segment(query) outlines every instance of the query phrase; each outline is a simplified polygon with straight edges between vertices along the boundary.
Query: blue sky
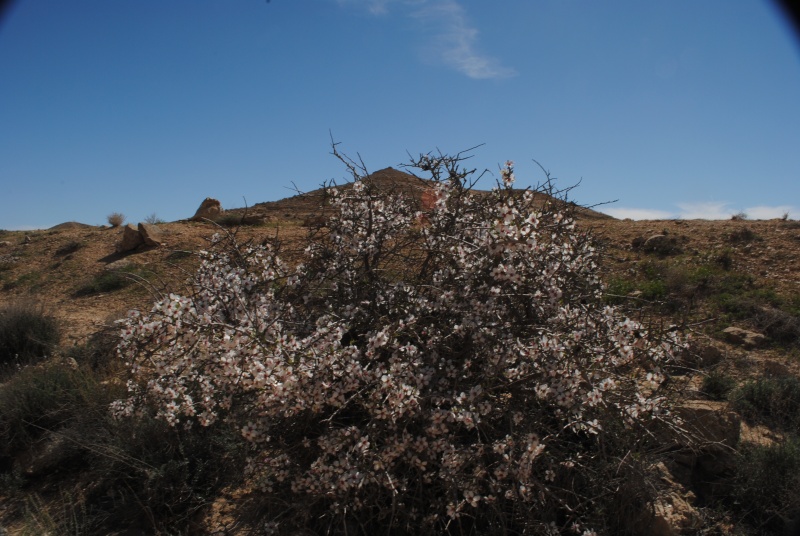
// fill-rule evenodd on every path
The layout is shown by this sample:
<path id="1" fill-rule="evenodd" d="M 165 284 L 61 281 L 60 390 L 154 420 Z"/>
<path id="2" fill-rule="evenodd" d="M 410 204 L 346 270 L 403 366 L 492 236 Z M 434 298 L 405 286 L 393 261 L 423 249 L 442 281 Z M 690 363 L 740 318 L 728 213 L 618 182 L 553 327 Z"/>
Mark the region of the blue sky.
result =
<path id="1" fill-rule="evenodd" d="M 800 214 L 800 43 L 775 6 L 767 0 L 676 0 L 667 2 L 564 0 L 271 0 L 70 0 L 17 0 L 0 25 L 0 229 L 46 228 L 69 220 L 102 225 L 110 212 L 123 212 L 134 223 L 154 213 L 168 221 L 191 216 L 204 197 L 216 197 L 229 208 L 292 196 L 292 185 L 310 191 L 327 179 L 346 179 L 346 169 L 330 155 L 330 132 L 348 155 L 360 155 L 371 170 L 402 164 L 412 155 L 435 150 L 452 153 L 478 145 L 470 164 L 495 173 L 507 158 L 516 161 L 519 184 L 534 184 L 544 178 L 535 158 L 566 186 L 582 181 L 571 197 L 584 205 L 619 199 L 601 210 L 622 218 L 726 218 L 743 210 L 753 219 Z"/>

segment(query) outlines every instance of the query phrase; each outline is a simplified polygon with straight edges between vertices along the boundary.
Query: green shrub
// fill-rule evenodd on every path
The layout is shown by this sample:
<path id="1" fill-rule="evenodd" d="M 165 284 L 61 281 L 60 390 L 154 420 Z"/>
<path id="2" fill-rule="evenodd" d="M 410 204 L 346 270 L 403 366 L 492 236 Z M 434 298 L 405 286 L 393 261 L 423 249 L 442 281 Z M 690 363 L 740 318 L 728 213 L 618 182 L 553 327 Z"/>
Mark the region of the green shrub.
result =
<path id="1" fill-rule="evenodd" d="M 736 383 L 733 378 L 722 372 L 717 371 L 713 371 L 704 377 L 701 388 L 701 392 L 709 398 L 713 400 L 722 400 L 726 399 L 731 390 L 735 387 Z"/>
<path id="2" fill-rule="evenodd" d="M 96 294 L 112 292 L 125 288 L 140 280 L 144 279 L 148 274 L 142 267 L 136 266 L 129 266 L 119 270 L 107 271 L 98 274 L 78 288 L 74 294 L 77 297 L 86 296 Z"/>
<path id="3" fill-rule="evenodd" d="M 55 253 L 57 257 L 58 256 L 66 256 L 71 254 L 86 246 L 86 244 L 82 242 L 74 240 L 71 240 L 57 249 Z"/>
<path id="4" fill-rule="evenodd" d="M 214 219 L 215 223 L 223 227 L 235 227 L 243 225 L 243 218 L 241 214 L 231 213 L 225 213 Z"/>
<path id="5" fill-rule="evenodd" d="M 748 243 L 759 239 L 759 237 L 751 228 L 747 227 L 743 227 L 739 229 L 732 232 L 728 235 L 728 240 L 733 243 L 738 244 Z"/>
<path id="6" fill-rule="evenodd" d="M 730 499 L 733 504 L 733 510 L 747 523 L 760 529 L 759 534 L 797 534 L 788 530 L 789 526 L 787 521 L 800 512 L 800 441 L 795 437 L 784 442 L 770 445 L 746 444 L 741 448 L 732 487 Z"/>
<path id="7" fill-rule="evenodd" d="M 241 436 L 231 431 L 204 428 L 178 429 L 152 417 L 136 417 L 120 422 L 113 420 L 108 411 L 109 402 L 123 394 L 126 387 L 119 382 L 105 382 L 99 375 L 84 367 L 72 368 L 59 363 L 27 368 L 10 379 L 0 390 L 0 466 L 2 493 L 15 495 L 24 506 L 23 516 L 33 535 L 45 530 L 53 534 L 106 535 L 121 527 L 136 528 L 147 534 L 185 534 L 192 518 L 222 487 L 237 483 L 228 468 L 245 464 Z M 24 453 L 38 451 L 42 445 L 51 445 L 49 465 L 32 472 L 21 472 L 14 462 Z M 75 491 L 63 495 L 62 499 L 43 502 L 27 491 L 33 482 L 44 478 L 55 488 Z"/>
<path id="8" fill-rule="evenodd" d="M 774 425 L 800 433 L 800 380 L 792 376 L 770 378 L 764 377 L 747 382 L 733 392 L 731 396 L 734 408 L 746 418 L 753 420 L 762 420 Z"/>
<path id="9" fill-rule="evenodd" d="M 116 357 L 115 349 L 119 338 L 119 332 L 116 326 L 111 325 L 91 335 L 86 341 L 81 344 L 70 347 L 63 350 L 65 356 L 74 359 L 81 366 L 89 368 L 94 371 L 113 372 L 120 369 L 121 365 Z"/>
<path id="10" fill-rule="evenodd" d="M 627 299 L 628 295 L 636 289 L 635 283 L 629 279 L 617 278 L 612 278 L 607 285 L 604 298 L 607 303 L 614 304 L 619 304 L 624 303 Z"/>
<path id="11" fill-rule="evenodd" d="M 0 370 L 16 364 L 24 364 L 43 357 L 52 351 L 59 341 L 60 333 L 57 320 L 50 314 L 45 311 L 43 307 L 32 302 L 16 302 L 0 307 Z"/>
<path id="12" fill-rule="evenodd" d="M 31 367 L 24 369 L 11 378 L 0 391 L 0 456 L 9 456 L 27 449 L 46 432 L 57 430 L 75 419 L 87 405 L 97 403 L 99 386 L 98 382 L 90 375 L 61 364 L 48 364 L 40 367 Z"/>

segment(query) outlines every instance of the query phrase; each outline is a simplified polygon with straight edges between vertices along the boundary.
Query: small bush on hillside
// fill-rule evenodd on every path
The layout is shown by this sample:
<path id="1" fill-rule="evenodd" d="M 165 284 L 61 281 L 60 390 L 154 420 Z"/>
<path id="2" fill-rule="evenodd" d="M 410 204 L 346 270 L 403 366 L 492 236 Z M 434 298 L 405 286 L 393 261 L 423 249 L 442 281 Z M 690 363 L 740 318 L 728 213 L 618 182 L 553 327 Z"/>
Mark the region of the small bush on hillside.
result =
<path id="1" fill-rule="evenodd" d="M 231 228 L 245 226 L 260 226 L 268 222 L 263 216 L 255 215 L 249 215 L 246 213 L 237 213 L 227 212 L 214 219 L 214 223 L 222 227 L 226 227 Z"/>
<path id="2" fill-rule="evenodd" d="M 116 356 L 115 349 L 118 342 L 118 331 L 114 325 L 106 327 L 91 335 L 85 342 L 63 349 L 63 353 L 67 357 L 73 358 L 80 366 L 89 368 L 94 371 L 118 371 L 120 367 Z"/>
<path id="3" fill-rule="evenodd" d="M 127 287 L 144 278 L 146 274 L 144 270 L 138 266 L 132 265 L 113 271 L 105 271 L 96 275 L 91 279 L 80 286 L 75 292 L 75 296 L 79 297 L 102 293 L 113 292 Z"/>
<path id="4" fill-rule="evenodd" d="M 58 343 L 60 339 L 60 332 L 57 320 L 41 306 L 31 302 L 16 302 L 0 306 L 0 371 L 16 364 L 24 364 L 44 357 L 50 353 Z"/>
<path id="5" fill-rule="evenodd" d="M 156 213 L 151 213 L 153 214 L 148 215 L 144 220 L 145 223 L 152 224 L 161 224 L 166 223 L 164 219 L 159 218 Z"/>
<path id="6" fill-rule="evenodd" d="M 701 389 L 702 394 L 713 400 L 725 400 L 730 392 L 736 385 L 735 379 L 724 373 L 719 371 L 713 371 L 703 378 Z"/>
<path id="7" fill-rule="evenodd" d="M 49 431 L 56 431 L 73 420 L 81 408 L 85 408 L 91 399 L 97 399 L 99 384 L 90 376 L 60 364 L 46 364 L 41 367 L 30 367 L 21 371 L 9 380 L 0 391 L 0 456 L 11 456 L 28 450 L 44 435 Z"/>
<path id="8" fill-rule="evenodd" d="M 749 227 L 743 227 L 739 229 L 732 232 L 728 235 L 728 240 L 733 243 L 739 244 L 752 242 L 753 241 L 759 239 L 758 235 Z"/>
<path id="9" fill-rule="evenodd" d="M 748 219 L 748 214 L 742 211 L 734 214 L 731 216 L 731 220 L 734 221 L 744 221 Z"/>
<path id="10" fill-rule="evenodd" d="M 734 408 L 748 418 L 767 422 L 792 431 L 796 434 L 800 434 L 800 379 L 793 376 L 773 378 L 766 377 L 749 381 L 734 391 L 731 395 Z"/>
<path id="11" fill-rule="evenodd" d="M 237 484 L 237 476 L 230 474 L 229 466 L 245 464 L 241 448 L 231 439 L 229 430 L 197 427 L 191 430 L 180 430 L 146 415 L 116 423 L 107 412 L 109 402 L 124 394 L 124 385 L 112 382 L 101 382 L 101 377 L 83 366 L 76 369 L 60 364 L 50 363 L 44 366 L 27 368 L 10 379 L 0 390 L 0 474 L 1 493 L 7 495 L 20 494 L 28 484 L 46 476 L 51 486 L 76 492 L 71 497 L 66 490 L 62 503 L 36 504 L 27 513 L 29 528 L 46 526 L 54 534 L 106 535 L 123 528 L 138 528 L 148 534 L 185 534 L 192 519 L 223 486 Z M 14 460 L 43 450 L 47 452 L 47 466 L 39 462 L 37 471 L 20 473 Z M 36 499 L 26 495 L 27 502 Z"/>
<path id="12" fill-rule="evenodd" d="M 653 500 L 645 484 L 621 498 L 618 492 L 627 476 L 643 469 L 645 428 L 670 424 L 668 393 L 662 369 L 680 343 L 675 334 L 649 330 L 605 304 L 592 237 L 576 228 L 571 206 L 540 191 L 515 191 L 512 163 L 503 167 L 497 188 L 485 195 L 472 194 L 471 171 L 463 170 L 460 157 L 424 155 L 413 165 L 432 176 L 427 205 L 372 183 L 364 170 L 344 158 L 355 178 L 350 189 L 326 189 L 335 212 L 323 228 L 312 228 L 302 264 L 290 266 L 281 261 L 279 244 L 237 244 L 232 234 L 215 235 L 196 276 L 194 294 L 167 296 L 146 313 L 134 311 L 124 324 L 119 353 L 132 369 L 131 396 L 112 405 L 119 418 L 146 413 L 154 405 L 159 418 L 175 426 L 231 427 L 249 444 L 250 460 L 241 470 L 263 493 L 265 518 L 277 532 L 518 533 L 570 530 L 588 534 L 592 528 L 618 533 Z M 558 194 L 548 180 L 542 191 Z"/>
<path id="13" fill-rule="evenodd" d="M 55 253 L 56 256 L 66 256 L 76 252 L 87 245 L 83 242 L 75 240 L 71 240 L 57 249 Z"/>
<path id="14" fill-rule="evenodd" d="M 791 531 L 792 522 L 796 525 L 800 508 L 800 441 L 795 437 L 780 443 L 768 445 L 746 444 L 741 448 L 729 499 L 733 506 L 732 510 L 745 522 L 764 531 L 759 533 L 797 535 L 797 526 Z"/>
<path id="15" fill-rule="evenodd" d="M 214 219 L 215 223 L 223 227 L 237 227 L 243 225 L 243 216 L 239 214 L 227 212 Z"/>
<path id="16" fill-rule="evenodd" d="M 113 227 L 118 227 L 122 225 L 125 221 L 125 215 L 117 212 L 115 212 L 108 215 L 107 218 L 108 223 Z"/>

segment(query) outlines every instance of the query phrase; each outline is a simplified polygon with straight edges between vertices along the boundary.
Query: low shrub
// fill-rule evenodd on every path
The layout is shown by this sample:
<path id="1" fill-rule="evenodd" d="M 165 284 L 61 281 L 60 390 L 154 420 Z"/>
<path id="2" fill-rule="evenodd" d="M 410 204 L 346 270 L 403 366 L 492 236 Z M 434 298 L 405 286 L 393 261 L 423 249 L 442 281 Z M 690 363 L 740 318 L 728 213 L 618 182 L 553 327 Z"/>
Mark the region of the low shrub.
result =
<path id="1" fill-rule="evenodd" d="M 116 357 L 116 349 L 119 339 L 119 333 L 116 326 L 111 325 L 105 327 L 91 335 L 84 343 L 61 349 L 64 355 L 75 360 L 81 367 L 85 367 L 97 372 L 109 373 L 119 371 L 120 367 L 119 361 Z"/>
<path id="2" fill-rule="evenodd" d="M 136 265 L 132 265 L 117 270 L 101 272 L 79 287 L 74 294 L 77 298 L 90 295 L 117 291 L 127 287 L 137 282 L 147 278 L 148 272 L 141 267 Z"/>
<path id="3" fill-rule="evenodd" d="M 105 535 L 121 528 L 138 528 L 147 533 L 186 534 L 192 519 L 222 487 L 237 483 L 237 475 L 230 472 L 230 466 L 245 464 L 240 440 L 223 429 L 211 430 L 200 427 L 181 431 L 151 417 L 141 416 L 122 422 L 113 421 L 108 411 L 109 403 L 124 393 L 124 385 L 105 381 L 91 370 L 52 363 L 45 366 L 26 368 L 9 380 L 0 391 L 0 472 L 7 476 L 1 480 L 4 494 L 17 494 L 27 506 L 24 513 L 30 530 L 43 527 L 55 534 Z M 43 477 L 62 490 L 75 489 L 71 496 L 67 490 L 62 501 L 50 501 L 47 506 L 26 492 L 26 486 Z M 15 462 L 22 455 L 31 460 L 33 469 L 21 473 Z M 36 452 L 47 452 L 40 459 Z"/>
<path id="4" fill-rule="evenodd" d="M 701 389 L 701 393 L 712 400 L 725 400 L 729 394 L 736 385 L 736 380 L 723 372 L 714 370 L 703 378 Z"/>
<path id="5" fill-rule="evenodd" d="M 764 421 L 800 435 L 800 379 L 793 376 L 787 376 L 778 378 L 764 377 L 749 381 L 738 388 L 731 394 L 732 406 L 748 419 Z"/>
<path id="6" fill-rule="evenodd" d="M 156 213 L 151 213 L 153 214 L 148 215 L 144 220 L 145 223 L 152 224 L 162 224 L 167 222 L 159 217 L 158 217 Z"/>
<path id="7" fill-rule="evenodd" d="M 743 522 L 758 529 L 757 534 L 797 534 L 797 517 L 800 512 L 800 441 L 795 436 L 783 442 L 769 445 L 745 444 L 740 450 L 729 498 L 732 510 Z"/>
<path id="8" fill-rule="evenodd" d="M 116 212 L 107 215 L 107 222 L 113 227 L 119 227 L 124 223 L 126 218 L 124 214 Z"/>
<path id="9" fill-rule="evenodd" d="M 66 425 L 71 423 L 84 412 L 87 406 L 94 406 L 96 411 L 103 400 L 99 395 L 100 385 L 93 376 L 65 365 L 49 363 L 41 366 L 25 368 L 8 380 L 0 391 L 0 456 L 9 457 L 28 450 L 46 433 L 60 430 Z"/>
<path id="10" fill-rule="evenodd" d="M 0 306 L 0 371 L 19 364 L 25 364 L 44 357 L 52 352 L 60 340 L 60 330 L 56 318 L 45 310 L 43 306 L 27 301 L 20 301 Z"/>
<path id="11" fill-rule="evenodd" d="M 735 244 L 742 244 L 751 242 L 759 239 L 759 236 L 749 227 L 743 227 L 728 234 L 728 241 Z"/>
<path id="12" fill-rule="evenodd" d="M 86 246 L 85 242 L 81 242 L 76 240 L 71 240 L 57 249 L 55 253 L 56 256 L 66 256 L 71 254 Z"/>
<path id="13" fill-rule="evenodd" d="M 629 300 L 629 294 L 637 289 L 635 282 L 629 279 L 619 278 L 613 278 L 608 283 L 606 289 L 604 298 L 607 303 L 615 305 L 625 303 Z"/>

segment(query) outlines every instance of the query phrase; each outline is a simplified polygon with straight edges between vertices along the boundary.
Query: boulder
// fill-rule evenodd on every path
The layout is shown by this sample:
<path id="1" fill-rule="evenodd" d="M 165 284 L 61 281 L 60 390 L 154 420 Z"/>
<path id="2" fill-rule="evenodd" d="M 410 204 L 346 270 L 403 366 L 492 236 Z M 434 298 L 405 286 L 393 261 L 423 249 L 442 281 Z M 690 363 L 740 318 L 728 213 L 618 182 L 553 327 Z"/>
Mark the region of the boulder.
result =
<path id="1" fill-rule="evenodd" d="M 731 326 L 723 330 L 723 333 L 726 340 L 731 343 L 742 346 L 747 349 L 755 348 L 763 345 L 766 341 L 766 337 L 762 334 L 755 332 Z"/>
<path id="2" fill-rule="evenodd" d="M 218 199 L 206 198 L 201 204 L 194 215 L 191 219 L 193 221 L 212 220 L 220 216 L 224 212 Z"/>
<path id="3" fill-rule="evenodd" d="M 11 245 L 13 244 L 9 241 L 0 241 L 0 248 L 9 247 L 13 246 Z"/>
<path id="4" fill-rule="evenodd" d="M 142 223 L 138 223 L 138 231 L 140 234 L 145 245 L 157 247 L 163 245 L 162 234 L 159 228 L 155 224 Z"/>
<path id="5" fill-rule="evenodd" d="M 682 419 L 682 432 L 672 432 L 662 437 L 671 460 L 670 470 L 675 480 L 683 485 L 692 487 L 705 502 L 717 495 L 718 487 L 735 472 L 737 460 L 736 449 L 740 440 L 741 421 L 735 413 L 729 410 L 725 402 L 703 401 L 689 401 L 673 409 L 674 413 Z"/>
<path id="6" fill-rule="evenodd" d="M 117 247 L 117 251 L 121 253 L 135 250 L 145 242 L 138 228 L 133 226 L 132 224 L 126 224 L 123 228 L 122 237 Z"/>

